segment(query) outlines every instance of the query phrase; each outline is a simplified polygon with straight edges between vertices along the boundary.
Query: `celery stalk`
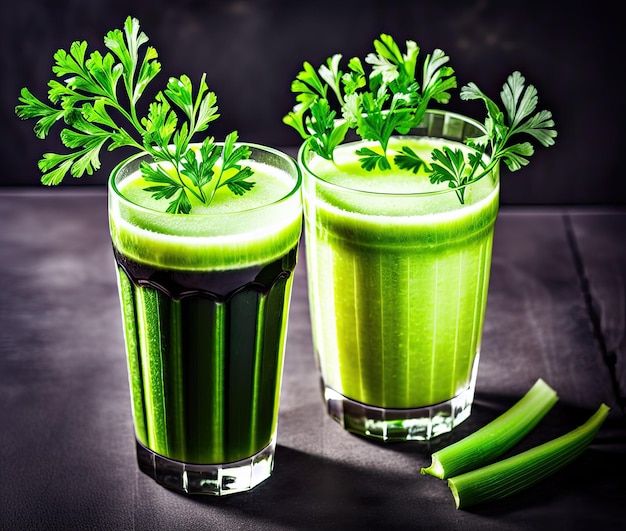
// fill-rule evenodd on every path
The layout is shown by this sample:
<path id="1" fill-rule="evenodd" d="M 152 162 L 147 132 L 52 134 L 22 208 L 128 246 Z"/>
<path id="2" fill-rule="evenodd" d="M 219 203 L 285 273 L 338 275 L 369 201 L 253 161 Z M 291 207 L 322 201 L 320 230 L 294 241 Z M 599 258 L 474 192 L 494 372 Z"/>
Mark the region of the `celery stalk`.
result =
<path id="1" fill-rule="evenodd" d="M 598 409 L 584 424 L 560 437 L 514 456 L 492 464 L 448 479 L 448 485 L 454 497 L 457 509 L 465 508 L 471 505 L 505 497 L 518 492 L 536 483 L 557 471 L 580 455 L 592 441 L 610 411 L 609 407 L 603 403 Z"/>
<path id="2" fill-rule="evenodd" d="M 453 444 L 433 453 L 431 466 L 421 469 L 421 474 L 428 474 L 443 479 L 476 468 L 493 460 L 510 448 L 532 430 L 558 400 L 556 392 L 546 383 L 542 379 L 538 379 L 525 395 L 507 411 L 482 428 Z"/>

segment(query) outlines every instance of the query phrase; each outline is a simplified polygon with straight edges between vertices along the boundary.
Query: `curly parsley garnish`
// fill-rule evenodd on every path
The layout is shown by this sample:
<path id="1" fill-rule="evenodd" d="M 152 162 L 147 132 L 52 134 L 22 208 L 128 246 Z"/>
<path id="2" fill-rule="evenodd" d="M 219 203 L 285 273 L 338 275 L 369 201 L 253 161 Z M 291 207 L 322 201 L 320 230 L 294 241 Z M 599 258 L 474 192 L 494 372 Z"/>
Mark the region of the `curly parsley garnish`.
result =
<path id="1" fill-rule="evenodd" d="M 127 17 L 123 30 L 116 29 L 107 33 L 103 41 L 109 51 L 104 55 L 95 50 L 87 57 L 87 42 L 75 41 L 68 51 L 60 49 L 54 56 L 53 72 L 64 81 L 49 80 L 48 104 L 38 99 L 26 88 L 22 89 L 15 112 L 22 119 L 37 119 L 34 130 L 37 137 L 45 138 L 56 123 L 62 120 L 67 126 L 60 131 L 61 143 L 72 151 L 66 154 L 46 153 L 39 162 L 43 184 L 58 185 L 68 173 L 77 178 L 100 169 L 99 153 L 105 145 L 110 151 L 122 147 L 132 147 L 143 153 L 151 155 L 155 163 L 169 163 L 174 169 L 173 174 L 165 171 L 162 164 L 141 164 L 143 177 L 152 185 L 146 188 L 155 198 L 169 200 L 168 213 L 190 213 L 192 196 L 205 205 L 209 205 L 218 187 L 227 186 L 235 195 L 242 195 L 255 185 L 249 179 L 253 172 L 249 167 L 241 165 L 241 161 L 250 157 L 250 149 L 245 146 L 236 147 L 237 132 L 229 133 L 223 147 L 215 143 L 214 138 L 208 136 L 197 150 L 191 147 L 192 137 L 208 128 L 209 123 L 218 118 L 216 95 L 208 90 L 204 74 L 195 93 L 191 81 L 186 75 L 170 78 L 164 91 L 159 92 L 149 106 L 147 116 L 139 117 L 137 105 L 146 87 L 161 70 L 156 50 L 149 45 L 140 57 L 140 49 L 149 39 L 140 31 L 138 19 Z M 120 79 L 123 85 L 123 100 L 118 95 Z"/>
<path id="2" fill-rule="evenodd" d="M 367 55 L 364 62 L 372 66 L 368 75 L 359 57 L 350 59 L 345 72 L 340 69 L 341 54 L 332 55 L 317 71 L 309 62 L 304 62 L 303 69 L 292 83 L 291 90 L 296 94 L 296 106 L 282 119 L 305 139 L 309 139 L 310 150 L 332 162 L 334 149 L 343 142 L 349 130 L 353 130 L 361 140 L 374 141 L 381 149 L 360 148 L 356 152 L 362 167 L 369 171 L 391 169 L 389 141 L 393 135 L 405 135 L 420 124 L 432 102 L 444 104 L 449 102 L 451 90 L 457 87 L 453 69 L 447 65 L 449 57 L 439 48 L 425 58 L 421 70 L 416 67 L 420 49 L 414 41 L 407 41 L 404 54 L 391 36 L 383 34 L 374 43 L 375 52 Z M 512 172 L 527 164 L 535 149 L 530 142 L 512 143 L 511 137 L 525 132 L 546 147 L 553 145 L 556 134 L 551 113 L 544 110 L 533 115 L 538 102 L 537 91 L 532 85 L 525 87 L 525 78 L 517 71 L 508 77 L 501 93 L 504 112 L 473 83 L 463 87 L 459 96 L 464 100 L 480 99 L 485 103 L 487 114 L 484 123 L 486 135 L 465 140 L 472 150 L 466 157 L 461 149 L 434 148 L 431 161 L 425 161 L 407 146 L 402 146 L 393 155 L 393 162 L 399 167 L 416 173 L 423 169 L 433 184 L 447 182 L 449 187 L 455 189 L 460 201 L 464 201 L 464 186 L 489 172 L 502 160 Z M 339 108 L 334 109 L 330 101 L 333 96 Z"/>

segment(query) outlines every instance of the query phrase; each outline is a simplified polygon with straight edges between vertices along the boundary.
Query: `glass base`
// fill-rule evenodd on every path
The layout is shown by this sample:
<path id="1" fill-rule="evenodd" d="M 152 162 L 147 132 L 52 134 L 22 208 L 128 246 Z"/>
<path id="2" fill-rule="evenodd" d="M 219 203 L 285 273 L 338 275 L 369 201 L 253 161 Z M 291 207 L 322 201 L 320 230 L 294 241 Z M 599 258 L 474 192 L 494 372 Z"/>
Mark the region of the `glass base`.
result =
<path id="1" fill-rule="evenodd" d="M 442 434 L 447 433 L 470 416 L 475 386 L 471 386 L 450 400 L 433 405 L 411 409 L 399 409 L 383 408 L 367 405 L 350 399 L 328 387 L 323 386 L 323 392 L 329 415 L 345 429 L 353 433 L 387 442 L 402 441 L 427 441 Z"/>
<path id="2" fill-rule="evenodd" d="M 137 459 L 140 470 L 165 487 L 189 494 L 196 494 L 220 496 L 247 491 L 269 478 L 273 471 L 275 448 L 275 441 L 253 456 L 237 462 L 222 464 L 193 464 L 172 460 L 155 453 L 137 441 Z"/>

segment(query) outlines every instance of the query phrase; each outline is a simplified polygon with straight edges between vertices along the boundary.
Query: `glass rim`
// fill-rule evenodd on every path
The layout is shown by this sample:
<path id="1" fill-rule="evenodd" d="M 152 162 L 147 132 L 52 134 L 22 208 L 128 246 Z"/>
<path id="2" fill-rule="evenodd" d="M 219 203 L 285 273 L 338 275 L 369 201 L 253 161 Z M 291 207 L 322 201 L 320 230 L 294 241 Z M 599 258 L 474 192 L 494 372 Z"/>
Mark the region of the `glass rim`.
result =
<path id="1" fill-rule="evenodd" d="M 294 184 L 286 194 L 270 202 L 242 210 L 185 214 L 168 212 L 151 208 L 131 200 L 123 194 L 117 186 L 116 179 L 121 170 L 130 164 L 143 158 L 152 159 L 150 154 L 142 152 L 129 156 L 117 164 L 110 173 L 108 180 L 108 187 L 115 195 L 118 200 L 134 209 L 155 215 L 181 217 L 181 219 L 189 219 L 200 218 L 204 220 L 213 217 L 233 216 L 256 212 L 285 202 L 295 195 L 302 186 L 302 172 L 293 157 L 278 149 L 264 145 L 245 141 L 235 143 L 233 147 L 247 146 L 260 151 L 264 151 L 280 158 L 290 166 L 289 170 L 293 170 L 293 174 L 286 170 L 282 170 L 294 177 Z M 190 146 L 201 146 L 200 142 L 190 144 Z M 223 147 L 224 141 L 214 143 Z"/>
<path id="2" fill-rule="evenodd" d="M 475 183 L 498 171 L 497 166 L 487 173 L 461 186 L 448 188 L 439 190 L 415 192 L 392 192 L 365 190 L 335 183 L 328 180 L 318 175 L 310 169 L 305 158 L 305 153 L 311 152 L 309 146 L 314 137 L 308 137 L 300 146 L 297 156 L 297 162 L 299 166 L 301 163 L 307 174 L 311 175 L 314 179 L 329 188 L 345 193 L 362 194 L 366 196 L 377 197 L 399 197 L 403 198 L 418 197 L 429 197 L 453 193 L 463 190 Z M 462 114 L 450 111 L 437 109 L 428 109 L 423 116 L 430 114 L 451 116 L 469 124 L 475 127 L 484 133 L 487 132 L 483 124 L 472 118 Z M 396 135 L 391 137 L 399 138 L 406 137 L 418 137 L 418 135 Z M 358 139 L 354 141 L 339 145 L 345 145 L 362 141 Z M 337 122 L 346 122 L 342 119 Z"/>

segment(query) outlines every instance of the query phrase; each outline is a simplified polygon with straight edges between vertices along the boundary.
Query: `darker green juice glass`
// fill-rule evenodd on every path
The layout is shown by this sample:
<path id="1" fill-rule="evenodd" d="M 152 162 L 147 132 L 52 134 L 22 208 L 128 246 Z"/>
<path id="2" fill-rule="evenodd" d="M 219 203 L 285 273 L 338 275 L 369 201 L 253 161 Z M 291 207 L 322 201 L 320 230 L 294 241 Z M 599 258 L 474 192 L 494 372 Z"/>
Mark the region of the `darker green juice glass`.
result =
<path id="1" fill-rule="evenodd" d="M 300 172 L 291 157 L 267 147 L 247 143 L 251 151 L 250 159 L 242 162 L 254 169 L 255 188 L 239 198 L 227 192 L 216 194 L 209 208 L 194 207 L 189 215 L 163 212 L 168 203 L 151 200 L 138 171 L 142 160 L 150 160 L 139 156 L 116 167 L 109 181 L 110 230 L 116 259 L 139 468 L 162 485 L 187 493 L 221 495 L 248 490 L 268 478 L 273 469 L 280 391 L 291 289 L 301 230 Z"/>

